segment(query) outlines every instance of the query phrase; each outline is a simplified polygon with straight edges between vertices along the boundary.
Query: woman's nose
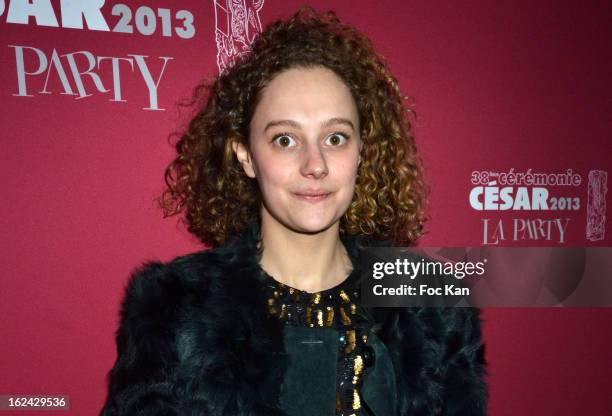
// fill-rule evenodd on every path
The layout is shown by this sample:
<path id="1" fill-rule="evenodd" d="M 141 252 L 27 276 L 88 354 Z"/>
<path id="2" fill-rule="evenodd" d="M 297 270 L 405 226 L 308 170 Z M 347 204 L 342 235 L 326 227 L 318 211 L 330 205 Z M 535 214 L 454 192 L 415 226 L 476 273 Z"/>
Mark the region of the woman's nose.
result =
<path id="1" fill-rule="evenodd" d="M 311 176 L 317 179 L 328 174 L 328 170 L 327 162 L 325 156 L 322 151 L 318 146 L 306 146 L 304 153 L 304 159 L 302 165 L 301 173 L 305 176 Z"/>

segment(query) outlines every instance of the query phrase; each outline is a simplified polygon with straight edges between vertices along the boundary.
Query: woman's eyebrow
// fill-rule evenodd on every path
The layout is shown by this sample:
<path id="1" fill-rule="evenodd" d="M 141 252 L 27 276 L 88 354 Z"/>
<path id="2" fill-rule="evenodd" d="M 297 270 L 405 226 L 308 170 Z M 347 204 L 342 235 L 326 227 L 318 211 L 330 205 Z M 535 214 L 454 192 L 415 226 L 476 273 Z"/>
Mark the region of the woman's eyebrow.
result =
<path id="1" fill-rule="evenodd" d="M 322 127 L 327 127 L 338 124 L 343 124 L 348 126 L 354 131 L 355 129 L 353 123 L 349 119 L 340 117 L 334 117 L 322 123 Z M 277 126 L 288 126 L 300 129 L 301 125 L 297 122 L 293 120 L 276 120 L 268 123 L 264 129 L 264 133 L 270 128 Z"/>
<path id="2" fill-rule="evenodd" d="M 323 123 L 323 127 L 328 127 L 337 124 L 342 124 L 346 125 L 352 129 L 354 131 L 355 129 L 353 124 L 349 119 L 340 117 L 335 117 L 337 118 L 332 118 Z"/>
<path id="3" fill-rule="evenodd" d="M 270 128 L 277 126 L 288 126 L 296 128 L 302 128 L 300 124 L 292 120 L 279 120 L 275 121 L 272 121 L 268 123 L 264 129 L 264 133 Z"/>

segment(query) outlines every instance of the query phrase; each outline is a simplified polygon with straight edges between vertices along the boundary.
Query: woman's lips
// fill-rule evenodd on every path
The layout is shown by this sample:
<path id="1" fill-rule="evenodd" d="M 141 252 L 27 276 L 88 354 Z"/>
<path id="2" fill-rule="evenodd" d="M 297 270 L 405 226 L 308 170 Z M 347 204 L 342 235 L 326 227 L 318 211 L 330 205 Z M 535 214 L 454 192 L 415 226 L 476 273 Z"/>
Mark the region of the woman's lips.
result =
<path id="1" fill-rule="evenodd" d="M 316 195 L 302 194 L 294 193 L 295 196 L 299 199 L 309 202 L 319 202 L 328 199 L 331 194 L 331 191 L 330 193 L 314 194 Z"/>

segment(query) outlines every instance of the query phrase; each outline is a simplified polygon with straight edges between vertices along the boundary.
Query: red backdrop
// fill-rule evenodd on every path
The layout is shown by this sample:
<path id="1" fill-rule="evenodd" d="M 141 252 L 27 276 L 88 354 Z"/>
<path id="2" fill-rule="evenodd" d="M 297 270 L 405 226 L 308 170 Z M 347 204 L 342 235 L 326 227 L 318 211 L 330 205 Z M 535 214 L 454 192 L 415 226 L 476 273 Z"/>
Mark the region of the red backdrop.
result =
<path id="1" fill-rule="evenodd" d="M 163 189 L 162 172 L 174 153 L 166 138 L 187 119 L 176 108 L 202 76 L 218 73 L 215 27 L 228 32 L 223 10 L 210 1 L 197 3 L 183 0 L 107 1 L 98 14 L 88 10 L 86 29 L 73 28 L 83 19 L 72 10 L 61 11 L 59 1 L 33 2 L 0 1 L 2 118 L 2 176 L 5 202 L 0 206 L 2 267 L 0 351 L 0 394 L 69 394 L 72 415 L 96 414 L 106 395 L 105 377 L 115 359 L 114 335 L 122 290 L 130 271 L 145 259 L 166 259 L 202 248 L 173 219 L 163 219 L 153 200 Z M 429 230 L 421 244 L 436 246 L 475 246 L 483 244 L 483 219 L 502 220 L 511 228 L 513 219 L 562 219 L 566 225 L 563 236 L 553 233 L 545 240 L 513 239 L 509 228 L 503 245 L 611 246 L 609 220 L 599 240 L 585 238 L 588 173 L 592 170 L 611 172 L 612 91 L 610 46 L 612 10 L 608 2 L 454 2 L 377 1 L 373 2 L 311 1 L 313 7 L 336 10 L 341 19 L 363 30 L 387 59 L 404 93 L 415 98 L 417 140 L 432 189 Z M 540 414 L 606 414 L 612 409 L 609 349 L 612 344 L 612 309 L 524 309 L 485 309 L 484 337 L 487 345 L 491 415 Z M 580 209 L 542 213 L 478 211 L 470 207 L 471 174 L 475 171 L 509 171 L 563 173 L 570 169 L 583 178 L 580 187 L 550 187 L 551 195 L 580 198 Z M 303 2 L 266 0 L 257 14 L 262 24 L 290 15 Z M 128 9 L 134 33 L 116 32 Z"/>

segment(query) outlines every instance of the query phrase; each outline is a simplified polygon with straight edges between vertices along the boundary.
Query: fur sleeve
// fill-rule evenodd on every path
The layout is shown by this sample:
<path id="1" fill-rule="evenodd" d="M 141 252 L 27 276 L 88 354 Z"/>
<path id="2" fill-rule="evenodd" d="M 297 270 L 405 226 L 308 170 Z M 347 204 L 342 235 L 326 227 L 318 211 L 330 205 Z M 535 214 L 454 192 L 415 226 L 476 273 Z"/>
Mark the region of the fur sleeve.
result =
<path id="1" fill-rule="evenodd" d="M 439 415 L 448 416 L 469 415 L 478 416 L 486 414 L 487 388 L 483 378 L 485 374 L 484 346 L 481 340 L 480 310 L 472 308 L 433 308 L 401 308 L 390 314 L 383 331 L 396 372 L 398 395 L 398 416 L 411 416 L 415 415 L 428 416 Z"/>
<path id="2" fill-rule="evenodd" d="M 99 415 L 104 416 L 153 415 L 177 415 L 177 406 L 175 392 L 175 371 L 177 360 L 177 353 L 174 338 L 173 317 L 176 308 L 173 307 L 173 291 L 166 265 L 158 262 L 148 262 L 133 272 L 125 291 L 121 307 L 119 327 L 116 334 L 117 360 L 107 376 L 108 386 L 108 393 L 105 404 Z"/>
<path id="3" fill-rule="evenodd" d="M 447 325 L 447 331 L 442 360 L 444 365 L 442 409 L 442 414 L 446 416 L 473 415 L 485 415 L 487 411 L 487 401 L 488 393 L 484 379 L 486 371 L 486 364 L 484 354 L 484 345 L 481 338 L 481 325 L 480 310 L 476 308 L 459 308 L 445 309 Z"/>

